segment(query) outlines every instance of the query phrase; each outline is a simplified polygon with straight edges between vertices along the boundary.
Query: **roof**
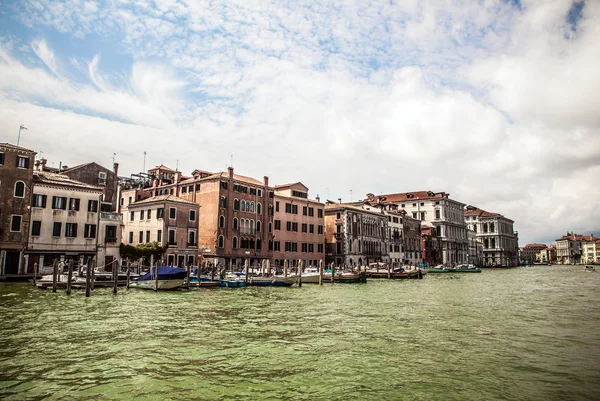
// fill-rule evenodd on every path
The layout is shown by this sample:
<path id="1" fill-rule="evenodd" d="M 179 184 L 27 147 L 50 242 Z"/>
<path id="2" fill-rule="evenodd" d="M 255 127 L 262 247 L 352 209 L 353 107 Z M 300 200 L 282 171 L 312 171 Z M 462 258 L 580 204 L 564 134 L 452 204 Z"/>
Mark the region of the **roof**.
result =
<path id="1" fill-rule="evenodd" d="M 111 170 L 95 162 L 87 162 L 73 167 L 69 167 L 62 170 L 62 172 L 67 172 L 71 171 L 84 167 L 91 165 L 97 165 L 97 166 L 109 171 L 111 171 Z"/>
<path id="2" fill-rule="evenodd" d="M 384 203 L 399 202 L 419 200 L 434 199 L 441 199 L 448 198 L 450 194 L 444 192 L 422 191 L 413 191 L 415 192 L 395 193 L 391 194 L 379 195 L 375 196 L 375 198 L 386 198 L 381 200 Z"/>
<path id="3" fill-rule="evenodd" d="M 156 202 L 161 202 L 166 201 L 190 204 L 198 206 L 196 203 L 192 202 L 176 196 L 168 194 L 169 195 L 162 195 L 150 197 L 143 200 L 137 201 L 129 205 L 129 207 L 144 204 Z"/>
<path id="4" fill-rule="evenodd" d="M 162 164 L 158 166 L 147 171 L 157 170 L 158 169 L 172 172 L 176 172 L 175 171 L 168 167 Z"/>
<path id="5" fill-rule="evenodd" d="M 294 183 L 290 183 L 279 185 L 277 185 L 273 188 L 278 189 L 289 188 L 297 185 L 302 186 L 305 190 L 309 190 L 308 189 L 305 185 L 300 182 L 292 182 Z"/>
<path id="6" fill-rule="evenodd" d="M 72 179 L 65 175 L 50 172 L 34 171 L 33 174 L 33 179 L 34 183 L 48 184 L 53 185 L 59 185 L 66 186 L 75 187 L 83 189 L 96 190 L 102 192 L 104 188 L 88 184 Z"/>
<path id="7" fill-rule="evenodd" d="M 240 175 L 234 173 L 233 178 L 233 179 L 238 181 L 245 182 L 251 184 L 263 186 L 265 184 L 264 183 L 260 181 L 253 178 Z M 224 178 L 229 178 L 229 173 L 227 172 L 219 172 L 204 178 L 204 179 L 209 180 L 207 179 Z"/>
<path id="8" fill-rule="evenodd" d="M 528 244 L 522 247 L 525 248 L 532 248 L 541 247 L 546 248 L 548 247 L 544 244 L 543 244 L 531 243 L 533 244 Z"/>
<path id="9" fill-rule="evenodd" d="M 350 209 L 362 212 L 384 216 L 381 210 L 373 210 L 365 209 L 361 207 L 359 207 L 346 203 L 332 203 L 330 204 L 326 204 L 325 206 L 325 210 L 329 210 L 342 209 L 347 208 L 345 209 Z"/>
<path id="10" fill-rule="evenodd" d="M 467 216 L 491 217 L 502 217 L 507 218 L 502 215 L 497 213 L 495 213 L 489 212 L 474 206 L 468 205 L 464 211 L 464 215 Z"/>
<path id="11" fill-rule="evenodd" d="M 16 151 L 27 152 L 32 153 L 36 153 L 35 151 L 22 147 L 14 145 L 7 143 L 0 143 L 0 147 L 8 148 L 8 149 Z"/>
<path id="12" fill-rule="evenodd" d="M 593 241 L 598 238 L 593 235 L 593 234 L 589 236 L 585 236 L 577 234 L 567 234 L 555 240 L 558 241 L 562 241 L 566 240 L 577 241 Z"/>

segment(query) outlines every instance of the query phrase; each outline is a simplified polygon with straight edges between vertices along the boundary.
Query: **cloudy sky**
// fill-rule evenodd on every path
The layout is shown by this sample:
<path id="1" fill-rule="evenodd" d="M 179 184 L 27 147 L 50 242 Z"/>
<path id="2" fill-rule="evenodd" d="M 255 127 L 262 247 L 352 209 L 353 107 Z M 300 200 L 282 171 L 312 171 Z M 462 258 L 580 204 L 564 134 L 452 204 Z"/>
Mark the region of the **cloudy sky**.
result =
<path id="1" fill-rule="evenodd" d="M 93 160 L 109 167 L 115 152 L 122 176 L 143 170 L 143 152 L 147 151 L 146 168 L 163 163 L 189 174 L 194 168 L 222 172 L 232 161 L 237 173 L 260 178 L 267 174 L 274 185 L 299 180 L 309 187 L 311 196 L 356 201 L 367 194 L 427 190 L 450 192 L 452 198 L 513 218 L 522 243 L 551 241 L 570 229 L 583 234 L 600 233 L 600 2 L 560 0 L 509 1 L 391 0 L 387 1 L 349 0 L 312 1 L 294 0 L 162 0 L 158 1 L 7 0 L 0 2 L 0 141 L 16 142 L 19 124 L 26 125 L 20 144 L 42 153 L 49 163 L 73 165 Z"/>

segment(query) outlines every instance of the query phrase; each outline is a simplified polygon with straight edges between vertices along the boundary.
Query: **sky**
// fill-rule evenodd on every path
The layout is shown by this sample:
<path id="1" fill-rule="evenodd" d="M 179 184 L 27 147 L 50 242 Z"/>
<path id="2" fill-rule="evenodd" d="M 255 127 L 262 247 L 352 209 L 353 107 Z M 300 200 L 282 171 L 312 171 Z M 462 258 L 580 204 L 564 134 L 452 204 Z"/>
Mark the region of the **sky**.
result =
<path id="1" fill-rule="evenodd" d="M 600 2 L 559 0 L 464 0 L 314 1 L 294 0 L 157 0 L 153 1 L 5 0 L 0 3 L 0 142 L 16 143 L 20 124 L 25 125 L 19 145 L 35 150 L 52 164 L 75 165 L 93 160 L 109 168 L 114 158 L 120 164 L 119 175 L 127 176 L 162 163 L 188 174 L 193 170 L 224 171 L 233 163 L 236 173 L 261 179 L 267 174 L 272 185 L 300 181 L 309 188 L 309 197 L 347 201 L 363 200 L 367 193 L 379 194 L 425 190 L 449 192 L 451 198 L 513 219 L 522 245 L 533 242 L 549 243 L 569 231 L 600 235 Z"/>

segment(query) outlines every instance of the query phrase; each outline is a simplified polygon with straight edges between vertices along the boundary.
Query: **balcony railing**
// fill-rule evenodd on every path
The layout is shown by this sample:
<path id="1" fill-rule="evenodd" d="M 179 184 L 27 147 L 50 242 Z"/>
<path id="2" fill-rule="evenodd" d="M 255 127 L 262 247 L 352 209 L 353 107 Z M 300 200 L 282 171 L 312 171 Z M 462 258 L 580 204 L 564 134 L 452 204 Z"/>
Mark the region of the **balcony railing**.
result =
<path id="1" fill-rule="evenodd" d="M 113 244 L 117 242 L 117 238 L 115 237 L 106 237 L 105 242 L 108 244 Z"/>
<path id="2" fill-rule="evenodd" d="M 100 212 L 100 219 L 103 220 L 109 220 L 122 222 L 123 217 L 121 213 L 105 212 Z"/>

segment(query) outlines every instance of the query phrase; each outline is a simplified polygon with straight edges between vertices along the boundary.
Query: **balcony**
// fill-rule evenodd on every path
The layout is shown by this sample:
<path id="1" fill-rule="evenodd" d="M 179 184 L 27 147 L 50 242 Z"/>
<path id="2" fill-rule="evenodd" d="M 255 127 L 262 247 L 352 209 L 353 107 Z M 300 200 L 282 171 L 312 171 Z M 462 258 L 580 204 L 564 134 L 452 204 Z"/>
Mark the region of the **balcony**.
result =
<path id="1" fill-rule="evenodd" d="M 103 220 L 115 221 L 122 222 L 122 220 L 123 218 L 121 213 L 105 212 L 100 212 L 100 219 Z"/>
<path id="2" fill-rule="evenodd" d="M 109 244 L 113 244 L 117 243 L 117 238 L 115 237 L 106 237 L 105 240 L 106 243 Z"/>

